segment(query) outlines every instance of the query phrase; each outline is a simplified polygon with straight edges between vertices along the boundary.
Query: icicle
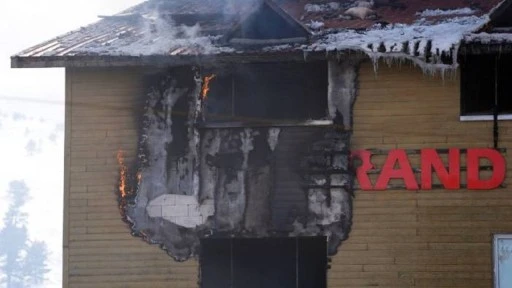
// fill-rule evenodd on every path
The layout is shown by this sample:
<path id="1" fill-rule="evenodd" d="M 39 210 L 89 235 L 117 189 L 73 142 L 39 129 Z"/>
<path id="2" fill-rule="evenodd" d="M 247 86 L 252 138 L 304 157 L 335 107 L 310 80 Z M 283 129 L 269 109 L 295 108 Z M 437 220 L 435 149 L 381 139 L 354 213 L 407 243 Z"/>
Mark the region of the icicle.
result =
<path id="1" fill-rule="evenodd" d="M 280 128 L 270 128 L 268 132 L 267 142 L 272 152 L 273 151 L 274 151 L 278 143 L 279 136 L 281 131 Z"/>
<path id="2" fill-rule="evenodd" d="M 445 83 L 445 77 L 446 71 L 446 67 L 442 66 L 440 68 L 440 73 L 442 80 L 444 86 Z"/>
<path id="3" fill-rule="evenodd" d="M 380 55 L 379 55 L 376 53 L 367 53 L 367 54 L 370 58 L 372 62 L 373 66 L 374 74 L 376 79 L 378 77 L 378 73 L 379 63 Z"/>
<path id="4" fill-rule="evenodd" d="M 393 62 L 393 58 L 391 57 L 386 57 L 385 60 L 386 65 L 387 63 L 388 68 L 391 68 L 393 63 L 391 62 Z"/>
<path id="5" fill-rule="evenodd" d="M 306 62 L 309 55 L 309 51 L 307 50 L 303 50 L 303 58 L 305 62 Z"/>

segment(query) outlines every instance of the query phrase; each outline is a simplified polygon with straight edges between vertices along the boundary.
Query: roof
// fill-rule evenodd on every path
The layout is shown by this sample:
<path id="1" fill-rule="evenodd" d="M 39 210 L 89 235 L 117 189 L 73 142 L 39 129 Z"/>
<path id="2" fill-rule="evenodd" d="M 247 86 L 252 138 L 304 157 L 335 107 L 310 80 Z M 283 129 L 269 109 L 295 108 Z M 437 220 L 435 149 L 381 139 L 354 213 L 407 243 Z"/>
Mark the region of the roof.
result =
<path id="1" fill-rule="evenodd" d="M 277 55 L 295 58 L 310 55 L 325 55 L 325 51 L 358 51 L 374 57 L 405 57 L 436 65 L 453 63 L 453 53 L 464 36 L 478 31 L 489 22 L 489 15 L 495 11 L 500 11 L 510 6 L 511 0 L 374 0 L 370 2 L 358 0 L 339 0 L 335 2 L 314 0 L 149 0 L 118 14 L 110 16 L 101 16 L 99 21 L 25 50 L 12 57 L 12 67 L 44 67 L 162 65 L 182 64 L 212 60 L 219 61 L 234 61 L 243 57 L 252 57 L 271 60 Z M 266 39 L 266 45 L 234 45 L 225 39 L 265 3 L 290 24 L 303 27 L 310 34 L 306 43 L 283 42 L 278 39 Z"/>

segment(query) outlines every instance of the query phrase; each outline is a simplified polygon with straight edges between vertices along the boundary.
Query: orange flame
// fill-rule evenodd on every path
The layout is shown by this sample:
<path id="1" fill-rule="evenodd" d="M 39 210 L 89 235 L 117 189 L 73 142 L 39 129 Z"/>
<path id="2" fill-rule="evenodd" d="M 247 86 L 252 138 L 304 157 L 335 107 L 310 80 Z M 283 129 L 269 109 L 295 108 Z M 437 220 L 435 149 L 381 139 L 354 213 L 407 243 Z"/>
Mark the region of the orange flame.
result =
<path id="1" fill-rule="evenodd" d="M 117 159 L 119 166 L 120 171 L 120 175 L 119 190 L 122 198 L 126 198 L 127 194 L 126 187 L 127 167 L 124 163 L 124 158 L 123 151 L 119 150 L 117 154 Z"/>
<path id="2" fill-rule="evenodd" d="M 203 85 L 202 90 L 201 96 L 202 100 L 206 100 L 208 95 L 208 93 L 210 89 L 209 84 L 210 86 L 210 81 L 212 81 L 216 76 L 217 75 L 213 74 L 212 75 L 204 77 Z"/>

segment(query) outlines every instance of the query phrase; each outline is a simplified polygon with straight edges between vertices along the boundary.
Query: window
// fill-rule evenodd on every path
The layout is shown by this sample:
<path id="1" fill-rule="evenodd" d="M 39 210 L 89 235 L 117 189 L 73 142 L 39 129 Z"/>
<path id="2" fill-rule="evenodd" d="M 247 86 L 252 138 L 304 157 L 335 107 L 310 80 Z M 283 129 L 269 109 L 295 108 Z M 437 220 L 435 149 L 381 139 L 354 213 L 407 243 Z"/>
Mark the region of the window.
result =
<path id="1" fill-rule="evenodd" d="M 506 235 L 498 234 L 494 236 L 493 246 L 494 264 L 494 287 L 499 288 L 512 287 L 512 273 L 509 272 L 512 271 L 512 234 Z"/>
<path id="2" fill-rule="evenodd" d="M 512 55 L 472 55 L 464 56 L 461 60 L 461 116 L 478 116 L 485 115 L 489 116 L 494 115 L 495 106 L 499 115 L 508 114 L 512 114 L 512 82 L 510 76 L 512 73 Z M 491 116 L 485 119 L 492 119 Z"/>
<path id="3" fill-rule="evenodd" d="M 252 123 L 257 124 L 272 124 L 287 123 L 308 120 L 316 120 L 325 119 L 327 115 L 327 67 L 326 62 L 314 62 L 312 63 L 263 63 L 239 65 L 231 68 L 213 72 L 216 76 L 210 83 L 210 89 L 206 102 L 205 118 L 207 122 L 238 122 L 246 124 Z"/>
<path id="4" fill-rule="evenodd" d="M 237 288 L 319 288 L 326 287 L 327 255 L 326 237 L 302 237 L 300 238 L 273 238 L 243 239 L 239 238 L 229 239 L 210 238 L 201 240 L 200 264 L 201 268 L 201 288 L 210 288 L 226 287 Z"/>

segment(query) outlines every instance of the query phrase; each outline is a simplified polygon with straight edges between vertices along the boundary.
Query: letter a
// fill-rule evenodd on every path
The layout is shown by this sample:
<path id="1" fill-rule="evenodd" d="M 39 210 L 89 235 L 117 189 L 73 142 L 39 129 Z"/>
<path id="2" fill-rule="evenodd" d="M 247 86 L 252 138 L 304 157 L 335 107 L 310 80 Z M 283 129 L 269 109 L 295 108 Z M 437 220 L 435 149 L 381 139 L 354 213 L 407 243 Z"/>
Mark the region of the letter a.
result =
<path id="1" fill-rule="evenodd" d="M 408 190 L 418 190 L 419 188 L 418 184 L 415 178 L 413 171 L 406 154 L 405 151 L 396 149 L 397 150 L 391 150 L 382 169 L 382 172 L 377 181 L 375 186 L 375 190 L 386 190 L 390 179 L 398 179 L 400 178 L 404 180 L 405 185 Z M 398 163 L 399 168 L 395 169 L 395 164 Z"/>

